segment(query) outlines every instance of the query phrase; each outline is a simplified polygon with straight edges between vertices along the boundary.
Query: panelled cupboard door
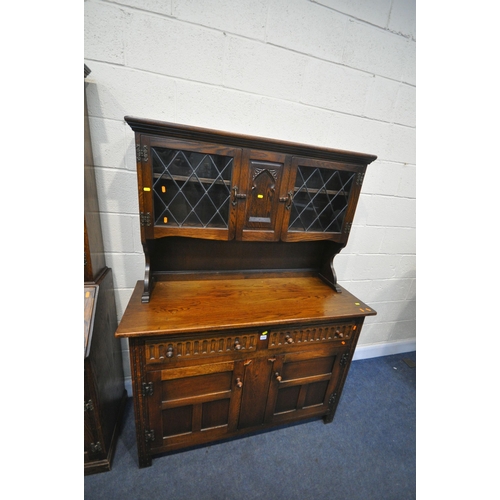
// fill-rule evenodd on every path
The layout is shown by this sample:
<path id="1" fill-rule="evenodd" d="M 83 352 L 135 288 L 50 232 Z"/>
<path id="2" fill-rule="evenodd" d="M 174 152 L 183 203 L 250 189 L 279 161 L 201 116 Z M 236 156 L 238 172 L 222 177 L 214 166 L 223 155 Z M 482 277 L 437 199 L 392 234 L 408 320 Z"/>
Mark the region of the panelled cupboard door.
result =
<path id="1" fill-rule="evenodd" d="M 342 240 L 348 236 L 354 215 L 362 184 L 364 168 L 355 165 L 294 157 L 291 163 L 289 192 L 291 200 L 286 204 L 285 216 L 283 222 L 281 240 L 286 241 L 296 241 L 330 239 Z"/>
<path id="2" fill-rule="evenodd" d="M 236 204 L 231 201 L 233 183 L 237 185 L 241 155 L 240 149 L 213 144 L 143 135 L 138 152 L 138 179 L 142 237 L 150 239 L 166 236 L 180 236 L 227 240 L 234 238 L 236 214 Z"/>
<path id="3" fill-rule="evenodd" d="M 265 417 L 266 423 L 278 423 L 325 414 L 328 410 L 330 399 L 333 393 L 337 390 L 345 364 L 345 360 L 348 355 L 344 350 L 321 348 L 310 351 L 301 351 L 274 356 L 273 361 L 272 373 Z"/>
<path id="4" fill-rule="evenodd" d="M 154 431 L 150 434 L 151 452 L 180 448 L 185 444 L 193 445 L 221 438 L 236 430 L 243 383 L 243 363 L 238 360 L 148 372 L 147 381 L 152 383 L 152 393 L 148 397 L 150 431 Z"/>
<path id="5" fill-rule="evenodd" d="M 281 227 L 287 199 L 287 188 L 290 157 L 284 154 L 254 150 L 244 150 L 242 161 L 243 168 L 239 180 L 240 184 L 234 187 L 236 204 L 238 204 L 238 211 L 236 239 L 246 241 L 276 241 L 280 239 Z"/>

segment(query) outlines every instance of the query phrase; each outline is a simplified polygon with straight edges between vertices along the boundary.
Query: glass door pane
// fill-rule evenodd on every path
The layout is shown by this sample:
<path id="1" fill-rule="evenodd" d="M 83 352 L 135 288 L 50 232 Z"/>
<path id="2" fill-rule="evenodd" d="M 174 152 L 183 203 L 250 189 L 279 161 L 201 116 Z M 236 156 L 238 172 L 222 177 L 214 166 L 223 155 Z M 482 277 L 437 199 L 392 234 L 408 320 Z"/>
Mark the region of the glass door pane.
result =
<path id="1" fill-rule="evenodd" d="M 229 156 L 177 149 L 172 149 L 156 146 L 151 148 L 153 168 L 154 226 L 212 228 L 228 228 L 231 191 L 231 179 L 234 162 L 234 158 Z"/>
<path id="2" fill-rule="evenodd" d="M 299 164 L 297 170 L 288 229 L 292 231 L 314 232 L 327 233 L 338 233 L 342 231 L 344 219 L 348 209 L 350 193 L 357 173 L 346 170 L 338 170 L 309 166 L 304 166 Z"/>

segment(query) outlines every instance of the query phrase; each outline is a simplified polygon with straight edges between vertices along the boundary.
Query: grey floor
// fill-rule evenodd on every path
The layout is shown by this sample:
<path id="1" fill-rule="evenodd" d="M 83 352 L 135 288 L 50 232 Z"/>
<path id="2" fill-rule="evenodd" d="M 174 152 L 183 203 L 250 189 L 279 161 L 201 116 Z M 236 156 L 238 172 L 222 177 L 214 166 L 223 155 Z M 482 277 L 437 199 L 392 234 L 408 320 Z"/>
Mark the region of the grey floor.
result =
<path id="1" fill-rule="evenodd" d="M 326 425 L 320 420 L 311 421 L 252 436 L 155 458 L 151 467 L 142 469 L 138 468 L 132 403 L 128 400 L 121 432 L 110 471 L 85 477 L 85 500 L 111 499 L 228 500 L 264 499 L 283 500 L 347 499 L 352 500 L 407 500 L 416 498 L 416 442 L 415 438 L 416 396 L 416 352 L 356 361 L 352 363 L 334 421 Z"/>

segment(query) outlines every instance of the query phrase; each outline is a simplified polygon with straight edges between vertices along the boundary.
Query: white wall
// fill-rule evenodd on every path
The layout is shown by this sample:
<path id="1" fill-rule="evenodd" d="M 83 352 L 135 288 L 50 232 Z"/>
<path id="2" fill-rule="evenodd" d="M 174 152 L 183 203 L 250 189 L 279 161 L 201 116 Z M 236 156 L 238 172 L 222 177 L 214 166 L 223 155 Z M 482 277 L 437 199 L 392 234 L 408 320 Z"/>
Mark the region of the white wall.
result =
<path id="1" fill-rule="evenodd" d="M 137 280 L 143 279 L 144 262 L 140 238 L 133 133 L 122 117 L 130 115 L 374 154 L 379 158 L 368 167 L 348 246 L 335 260 L 339 283 L 378 311 L 378 316 L 367 318 L 360 338 L 359 353 L 384 354 L 415 346 L 416 329 L 415 144 L 416 135 L 415 0 L 126 0 L 108 1 L 86 0 L 85 5 L 85 62 L 92 71 L 87 80 L 88 101 L 107 263 L 113 269 L 119 320 Z M 129 374 L 127 354 L 124 366 Z"/>

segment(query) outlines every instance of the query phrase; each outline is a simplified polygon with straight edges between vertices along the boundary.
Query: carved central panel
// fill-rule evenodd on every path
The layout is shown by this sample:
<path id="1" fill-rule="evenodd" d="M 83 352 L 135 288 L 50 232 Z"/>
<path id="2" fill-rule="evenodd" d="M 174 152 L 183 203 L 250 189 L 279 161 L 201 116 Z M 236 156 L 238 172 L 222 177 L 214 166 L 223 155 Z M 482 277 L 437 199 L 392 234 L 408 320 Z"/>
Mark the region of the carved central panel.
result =
<path id="1" fill-rule="evenodd" d="M 250 177 L 251 181 L 250 190 L 248 194 L 248 202 L 246 223 L 246 227 L 250 229 L 273 229 L 273 217 L 275 217 L 277 201 L 279 196 L 279 184 L 282 168 L 281 164 L 256 161 L 250 161 Z"/>

